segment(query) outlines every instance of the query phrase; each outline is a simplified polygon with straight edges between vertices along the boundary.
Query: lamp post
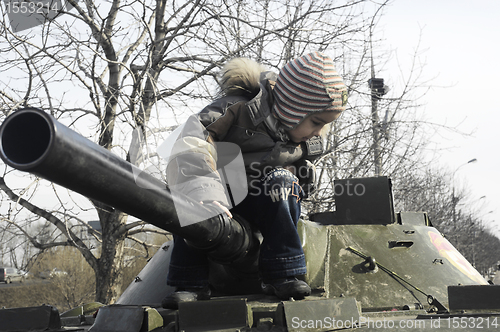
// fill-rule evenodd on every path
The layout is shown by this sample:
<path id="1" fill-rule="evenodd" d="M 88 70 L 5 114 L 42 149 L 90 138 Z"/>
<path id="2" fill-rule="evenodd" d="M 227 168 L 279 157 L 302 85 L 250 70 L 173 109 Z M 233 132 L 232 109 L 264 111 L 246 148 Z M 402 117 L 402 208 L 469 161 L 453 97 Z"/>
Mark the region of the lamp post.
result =
<path id="1" fill-rule="evenodd" d="M 378 102 L 381 98 L 381 97 L 387 93 L 389 89 L 387 85 L 384 84 L 384 79 L 374 77 L 374 71 L 372 66 L 372 78 L 370 78 L 368 82 L 371 93 L 372 111 L 371 111 L 373 131 L 373 143 L 374 165 L 375 168 L 374 173 L 375 176 L 380 176 L 381 174 L 382 162 L 380 138 L 381 140 L 381 126 L 377 108 L 378 106 Z"/>
<path id="2" fill-rule="evenodd" d="M 477 236 L 477 232 L 479 229 L 481 235 L 481 233 L 486 229 L 483 222 L 483 218 L 488 214 L 490 214 L 494 212 L 495 211 L 489 211 L 478 218 L 478 220 L 477 225 L 473 223 L 473 227 L 472 248 L 472 264 L 477 270 L 476 263 L 476 252 Z M 482 196 L 480 199 L 481 199 L 487 196 Z"/>
<path id="3" fill-rule="evenodd" d="M 372 21 L 370 25 L 370 37 L 371 67 L 371 77 L 368 81 L 368 85 L 371 91 L 371 113 L 373 132 L 373 145 L 372 145 L 374 161 L 374 176 L 380 176 L 381 174 L 382 164 L 380 134 L 381 127 L 378 112 L 378 101 L 389 91 L 389 87 L 384 84 L 384 79 L 380 78 L 376 78 L 375 71 L 373 51 L 372 40 L 372 28 L 375 26 L 374 21 L 379 11 L 385 4 L 384 2 L 377 10 L 375 14 L 372 18 Z"/>
<path id="4" fill-rule="evenodd" d="M 455 195 L 455 175 L 458 170 L 462 167 L 468 164 L 477 162 L 477 160 L 478 159 L 474 158 L 456 168 L 455 170 L 452 174 L 452 179 L 451 177 L 452 183 L 452 208 L 453 216 L 452 214 L 453 223 L 455 226 L 456 220 L 456 211 L 457 199 Z"/>
<path id="5" fill-rule="evenodd" d="M 468 164 L 477 162 L 477 158 L 474 158 L 456 168 L 452 175 L 451 179 L 452 183 L 452 224 L 451 229 L 457 228 L 456 227 L 457 220 L 456 211 L 456 206 L 458 202 L 458 200 L 456 196 L 455 195 L 455 175 L 458 170 L 462 167 Z M 455 246 L 458 245 L 458 239 L 455 238 Z"/>

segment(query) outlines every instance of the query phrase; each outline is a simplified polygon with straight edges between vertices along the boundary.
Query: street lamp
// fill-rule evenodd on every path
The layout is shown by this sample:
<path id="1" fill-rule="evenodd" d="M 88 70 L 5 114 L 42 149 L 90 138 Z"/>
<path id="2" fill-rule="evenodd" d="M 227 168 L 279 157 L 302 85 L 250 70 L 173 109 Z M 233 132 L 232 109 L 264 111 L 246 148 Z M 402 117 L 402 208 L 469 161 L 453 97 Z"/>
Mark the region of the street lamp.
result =
<path id="1" fill-rule="evenodd" d="M 378 112 L 378 101 L 389 91 L 389 87 L 384 84 L 384 79 L 380 78 L 375 78 L 375 75 L 373 65 L 373 58 L 372 61 L 372 77 L 368 80 L 368 84 L 371 91 L 372 112 L 371 114 L 372 118 L 373 132 L 373 142 L 374 164 L 375 169 L 373 174 L 376 176 L 380 176 L 382 167 L 381 150 L 380 140 L 381 138 L 381 129 Z"/>
<path id="2" fill-rule="evenodd" d="M 453 172 L 452 179 L 453 179 L 456 172 L 462 167 L 468 164 L 472 163 L 476 163 L 478 161 L 477 158 L 474 158 L 465 163 L 461 165 Z"/>
<path id="3" fill-rule="evenodd" d="M 458 170 L 465 165 L 477 162 L 477 158 L 474 158 L 456 168 L 452 175 L 451 179 L 452 183 L 452 213 L 453 227 L 455 227 L 456 223 L 456 211 L 457 199 L 455 196 L 455 175 Z"/>

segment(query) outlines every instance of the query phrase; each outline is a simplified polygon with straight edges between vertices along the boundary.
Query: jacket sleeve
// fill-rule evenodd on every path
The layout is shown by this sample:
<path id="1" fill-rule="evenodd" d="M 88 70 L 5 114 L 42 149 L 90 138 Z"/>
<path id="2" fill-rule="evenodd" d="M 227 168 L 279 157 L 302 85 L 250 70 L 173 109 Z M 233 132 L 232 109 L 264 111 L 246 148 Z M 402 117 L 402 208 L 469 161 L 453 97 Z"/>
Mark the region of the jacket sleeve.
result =
<path id="1" fill-rule="evenodd" d="M 170 189 L 188 196 L 199 202 L 208 201 L 217 201 L 225 205 L 230 206 L 226 188 L 221 180 L 217 167 L 217 158 L 216 141 L 223 137 L 234 121 L 234 114 L 227 111 L 229 103 L 217 105 L 210 105 L 197 115 L 189 117 L 173 146 L 168 162 L 166 171 L 167 181 Z"/>

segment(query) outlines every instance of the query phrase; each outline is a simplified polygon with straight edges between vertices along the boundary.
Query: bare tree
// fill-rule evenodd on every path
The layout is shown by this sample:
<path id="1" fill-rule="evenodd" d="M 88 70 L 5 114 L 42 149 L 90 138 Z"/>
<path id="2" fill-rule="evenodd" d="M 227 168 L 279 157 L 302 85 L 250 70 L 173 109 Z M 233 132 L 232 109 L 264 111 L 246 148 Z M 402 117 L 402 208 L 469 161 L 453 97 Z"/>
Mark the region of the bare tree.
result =
<path id="1" fill-rule="evenodd" d="M 43 108 L 62 122 L 105 148 L 142 167 L 160 161 L 152 146 L 164 139 L 179 122 L 216 94 L 213 78 L 220 65 L 235 56 L 245 56 L 259 60 L 271 68 L 279 68 L 288 60 L 308 50 L 318 50 L 332 54 L 339 63 L 345 62 L 344 72 L 350 70 L 343 51 L 363 47 L 363 40 L 357 38 L 370 21 L 369 9 L 364 8 L 364 1 L 283 1 L 261 0 L 251 1 L 229 0 L 204 1 L 200 0 L 182 1 L 81 1 L 67 0 L 75 8 L 59 18 L 33 29 L 14 34 L 4 12 L 0 28 L 1 69 L 0 104 L 4 117 L 23 106 Z M 5 226 L 29 239 L 32 245 L 41 250 L 57 246 L 71 246 L 77 248 L 96 274 L 96 300 L 107 303 L 113 302 L 120 293 L 126 239 L 130 238 L 146 248 L 148 242 L 133 236 L 147 229 L 141 220 L 131 220 L 121 211 L 96 201 L 88 202 L 77 195 L 32 176 L 24 176 L 24 182 L 19 185 L 17 172 L 6 166 L 0 179 L 0 188 L 3 192 L 2 219 Z M 30 232 L 26 224 L 36 219 L 46 220 L 53 225 L 55 232 L 49 241 Z M 91 212 L 100 222 L 102 232 L 91 231 L 100 245 L 99 251 L 81 237 L 81 228 L 87 228 Z M 157 229 L 148 228 L 150 232 L 162 232 Z M 142 136 L 147 143 L 140 142 Z"/>
<path id="2" fill-rule="evenodd" d="M 392 82 L 391 92 L 387 94 L 388 88 L 378 75 L 383 74 L 383 68 L 389 65 L 391 58 L 389 51 L 384 51 L 380 45 L 382 41 L 378 39 L 376 25 L 383 13 L 387 1 L 375 7 L 374 14 L 369 18 L 367 28 L 358 32 L 357 39 L 359 43 L 357 48 L 344 49 L 343 56 L 337 60 L 347 68 L 345 76 L 349 83 L 349 108 L 334 124 L 327 137 L 326 154 L 317 163 L 319 173 L 320 187 L 307 206 L 310 212 L 319 212 L 333 209 L 335 202 L 335 188 L 333 181 L 340 178 L 367 177 L 384 175 L 393 179 L 395 183 L 413 173 L 425 172 L 424 154 L 429 146 L 428 134 L 432 132 L 450 129 L 426 122 L 424 116 L 419 110 L 422 105 L 420 101 L 429 90 L 429 82 L 423 75 L 424 66 L 419 63 L 420 51 L 417 47 L 412 59 L 412 66 L 404 71 L 405 76 L 397 79 L 402 82 L 396 87 L 396 82 Z M 375 88 L 373 81 L 379 81 L 381 87 Z M 393 61 L 392 66 L 397 65 Z"/>
<path id="3" fill-rule="evenodd" d="M 429 132 L 441 129 L 426 123 L 418 114 L 419 101 L 426 91 L 427 82 L 421 77 L 423 67 L 409 68 L 402 88 L 376 99 L 379 116 L 373 117 L 373 95 L 367 81 L 374 77 L 373 68 L 383 68 L 389 56 L 378 52 L 375 28 L 386 2 L 379 4 L 361 0 L 324 1 L 226 0 L 204 1 L 84 1 L 68 0 L 75 8 L 64 16 L 34 29 L 15 34 L 9 26 L 5 12 L 0 26 L 1 77 L 0 84 L 0 102 L 3 118 L 20 107 L 30 106 L 44 109 L 65 124 L 114 153 L 143 168 L 159 167 L 158 176 L 162 174 L 162 162 L 155 149 L 181 121 L 216 96 L 217 88 L 214 79 L 219 67 L 230 58 L 241 56 L 252 58 L 276 70 L 289 60 L 308 51 L 323 51 L 332 57 L 349 87 L 349 108 L 334 126 L 326 140 L 328 154 L 317 163 L 321 187 L 305 207 L 307 212 L 331 210 L 334 205 L 333 179 L 371 176 L 378 173 L 390 176 L 396 181 L 396 203 L 408 210 L 424 210 L 443 213 L 432 218 L 439 224 L 445 224 L 450 203 L 441 194 L 450 188 L 441 175 L 429 170 L 422 162 Z M 147 257 L 150 241 L 137 235 L 144 232 L 165 233 L 100 202 L 87 200 L 62 188 L 32 176 L 19 177 L 19 173 L 5 166 L 0 182 L 3 194 L 0 208 L 3 239 L 25 238 L 39 251 L 59 246 L 69 246 L 77 249 L 95 273 L 96 301 L 112 303 L 121 292 L 124 256 L 129 238 Z M 99 219 L 100 231 L 89 226 L 89 221 Z M 46 221 L 51 225 L 42 232 L 40 228 Z M 13 241 L 18 246 L 27 241 Z M 82 234 L 90 234 L 92 241 Z"/>

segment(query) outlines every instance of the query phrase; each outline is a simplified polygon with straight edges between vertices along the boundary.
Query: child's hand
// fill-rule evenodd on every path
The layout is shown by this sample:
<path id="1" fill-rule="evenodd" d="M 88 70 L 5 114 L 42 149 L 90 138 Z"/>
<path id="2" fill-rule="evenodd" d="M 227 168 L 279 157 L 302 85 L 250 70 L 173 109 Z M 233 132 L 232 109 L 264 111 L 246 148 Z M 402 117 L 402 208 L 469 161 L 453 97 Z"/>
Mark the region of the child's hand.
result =
<path id="1" fill-rule="evenodd" d="M 303 160 L 296 164 L 298 171 L 296 175 L 299 179 L 299 183 L 304 191 L 304 198 L 306 198 L 313 194 L 316 189 L 316 168 L 313 163 L 308 160 Z"/>
<path id="2" fill-rule="evenodd" d="M 213 202 L 207 202 L 206 205 L 215 205 L 215 208 L 218 210 L 222 210 L 220 211 L 225 213 L 229 218 L 233 218 L 232 214 L 231 213 L 228 208 L 220 203 L 221 202 L 215 201 L 211 201 Z M 199 202 L 202 204 L 204 204 L 204 202 Z"/>

